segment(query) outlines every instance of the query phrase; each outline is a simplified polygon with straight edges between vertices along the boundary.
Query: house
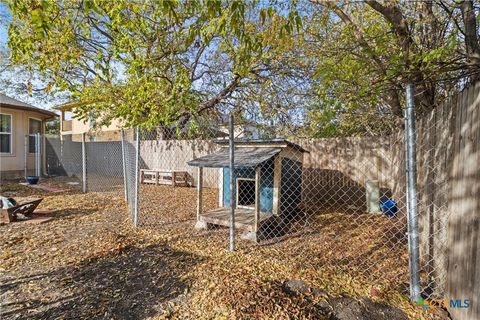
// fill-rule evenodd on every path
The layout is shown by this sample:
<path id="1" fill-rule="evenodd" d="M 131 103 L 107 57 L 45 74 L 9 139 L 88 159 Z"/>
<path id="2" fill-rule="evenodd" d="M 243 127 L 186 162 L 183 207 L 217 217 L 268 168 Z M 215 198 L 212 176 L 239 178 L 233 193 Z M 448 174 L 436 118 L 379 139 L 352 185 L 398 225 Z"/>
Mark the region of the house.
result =
<path id="1" fill-rule="evenodd" d="M 233 136 L 234 134 L 235 139 L 259 139 L 260 137 L 260 130 L 256 127 L 252 125 L 246 124 L 235 124 L 233 130 L 234 128 Z M 228 139 L 229 135 L 229 129 L 228 125 L 223 125 L 225 126 L 220 126 L 218 130 L 224 134 L 225 135 L 221 138 Z"/>
<path id="2" fill-rule="evenodd" d="M 86 134 L 87 141 L 117 141 L 121 140 L 121 130 L 123 126 L 121 119 L 113 119 L 108 126 L 98 124 L 98 118 L 93 114 L 86 120 L 81 120 L 74 117 L 75 109 L 81 104 L 72 102 L 55 107 L 54 109 L 60 111 L 60 131 L 61 135 L 66 135 L 71 136 L 72 141 L 81 141 L 82 134 Z M 144 140 L 175 140 L 180 138 L 178 136 L 179 132 L 175 126 L 164 126 L 160 125 L 153 129 L 144 129 Z M 234 134 L 235 138 L 252 138 L 254 139 L 259 137 L 259 130 L 251 125 L 234 125 Z M 228 126 L 222 125 L 214 125 L 208 133 L 208 138 L 221 138 L 228 139 Z M 188 137 L 188 127 L 186 126 L 180 130 L 180 136 L 184 137 Z M 210 124 L 215 121 L 211 117 Z M 221 118 L 217 121 L 223 121 Z"/>
<path id="3" fill-rule="evenodd" d="M 84 132 L 87 136 L 87 141 L 117 141 L 121 140 L 121 128 L 123 127 L 121 119 L 113 119 L 108 126 L 104 125 L 102 126 L 97 125 L 98 118 L 92 113 L 88 120 L 82 120 L 74 117 L 75 109 L 79 104 L 75 102 L 73 102 L 57 106 L 53 109 L 60 111 L 60 132 L 61 136 L 67 135 L 71 137 L 73 141 L 81 141 Z"/>
<path id="4" fill-rule="evenodd" d="M 235 140 L 234 172 L 235 178 L 235 227 L 246 231 L 242 237 L 252 240 L 264 239 L 272 236 L 276 229 L 279 232 L 287 226 L 299 213 L 299 205 L 301 200 L 302 178 L 303 156 L 306 151 L 300 146 L 283 139 L 272 139 L 268 140 L 255 139 L 251 140 Z M 198 167 L 197 206 L 197 228 L 207 228 L 211 225 L 230 226 L 230 201 L 231 197 L 228 141 L 216 141 L 223 146 L 218 152 L 189 161 L 190 166 Z M 218 208 L 202 213 L 202 174 L 203 168 L 219 168 L 221 177 L 219 187 L 220 196 Z"/>
<path id="5" fill-rule="evenodd" d="M 12 178 L 24 177 L 26 168 L 30 170 L 35 168 L 36 164 L 36 156 L 37 149 L 36 144 L 35 133 L 44 134 L 46 122 L 53 119 L 58 116 L 56 113 L 35 107 L 2 94 L 0 94 L 0 180 Z M 40 167 L 44 169 L 45 163 L 42 155 Z M 40 143 L 41 147 L 40 154 L 44 155 L 44 145 Z"/>

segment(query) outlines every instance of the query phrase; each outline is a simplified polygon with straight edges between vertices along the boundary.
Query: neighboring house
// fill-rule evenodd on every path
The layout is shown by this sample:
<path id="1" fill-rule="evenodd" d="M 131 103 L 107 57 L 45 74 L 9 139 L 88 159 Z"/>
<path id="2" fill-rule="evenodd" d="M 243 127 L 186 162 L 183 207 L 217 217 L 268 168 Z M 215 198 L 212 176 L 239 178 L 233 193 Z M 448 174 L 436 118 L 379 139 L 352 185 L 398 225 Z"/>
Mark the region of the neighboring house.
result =
<path id="1" fill-rule="evenodd" d="M 74 117 L 75 109 L 78 105 L 75 101 L 53 108 L 60 111 L 60 135 L 72 137 L 72 141 L 81 141 L 81 137 L 85 132 L 87 141 L 117 141 L 121 140 L 122 120 L 118 119 L 112 120 L 110 126 L 105 126 L 95 125 L 98 119 L 92 114 L 89 119 L 81 120 Z M 177 128 L 171 127 L 160 126 L 157 128 L 144 131 L 144 139 L 149 140 L 173 140 L 178 139 L 177 134 Z M 254 139 L 259 138 L 259 130 L 253 126 L 249 125 L 234 125 L 235 138 L 247 138 Z M 219 138 L 228 139 L 228 126 L 220 125 L 216 131 L 210 134 L 212 138 Z M 188 129 L 184 127 L 185 136 Z"/>
<path id="2" fill-rule="evenodd" d="M 81 120 L 74 117 L 75 109 L 77 104 L 74 102 L 55 107 L 54 109 L 60 111 L 60 132 L 62 136 L 67 135 L 71 136 L 73 141 L 81 141 L 81 137 L 85 132 L 87 141 L 117 141 L 121 140 L 121 132 L 122 124 L 121 120 L 114 119 L 109 126 L 95 126 L 97 119 L 93 113 L 91 115 L 89 119 L 85 120 Z"/>
<path id="3" fill-rule="evenodd" d="M 248 125 L 234 125 L 234 135 L 235 139 L 241 138 L 244 139 L 259 139 L 260 137 L 260 130 L 254 126 L 250 125 L 246 124 Z M 229 130 L 228 126 L 220 126 L 219 131 L 224 133 L 225 135 L 224 139 L 228 139 Z"/>
<path id="4" fill-rule="evenodd" d="M 4 95 L 0 93 L 0 180 L 11 178 L 18 178 L 24 176 L 25 168 L 25 159 L 27 159 L 27 168 L 31 169 L 35 167 L 35 158 L 36 148 L 34 136 L 29 136 L 26 142 L 26 136 L 38 133 L 43 134 L 45 130 L 45 123 L 53 119 L 58 116 L 56 113 L 38 108 Z M 45 162 L 42 157 L 42 168 L 44 168 Z M 43 156 L 46 153 L 40 152 Z M 27 157 L 24 156 L 27 151 Z"/>

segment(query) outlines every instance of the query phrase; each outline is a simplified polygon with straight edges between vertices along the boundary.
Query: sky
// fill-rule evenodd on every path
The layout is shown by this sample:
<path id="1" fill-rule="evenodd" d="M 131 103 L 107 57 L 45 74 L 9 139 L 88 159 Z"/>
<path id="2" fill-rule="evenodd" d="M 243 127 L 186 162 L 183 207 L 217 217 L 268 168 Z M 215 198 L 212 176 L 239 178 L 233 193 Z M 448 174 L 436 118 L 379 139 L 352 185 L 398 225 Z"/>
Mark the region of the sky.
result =
<path id="1" fill-rule="evenodd" d="M 7 5 L 0 3 L 0 19 L 4 20 L 0 23 L 0 47 L 3 49 L 5 46 L 8 39 L 7 30 L 7 22 L 4 21 L 5 16 L 9 17 L 10 15 Z"/>
<path id="2" fill-rule="evenodd" d="M 54 105 L 60 104 L 51 99 L 46 100 L 35 97 L 29 96 L 27 91 L 23 92 L 18 92 L 14 86 L 9 86 L 8 84 L 4 87 L 0 87 L 0 92 L 6 94 L 11 97 L 16 99 L 30 104 L 40 108 L 47 109 L 51 109 Z M 8 24 L 11 16 L 7 5 L 0 3 L 0 52 L 7 52 L 8 32 Z M 4 72 L 0 77 L 9 77 L 12 82 L 20 84 L 21 83 L 25 83 L 29 80 L 25 76 L 21 77 L 15 72 Z"/>

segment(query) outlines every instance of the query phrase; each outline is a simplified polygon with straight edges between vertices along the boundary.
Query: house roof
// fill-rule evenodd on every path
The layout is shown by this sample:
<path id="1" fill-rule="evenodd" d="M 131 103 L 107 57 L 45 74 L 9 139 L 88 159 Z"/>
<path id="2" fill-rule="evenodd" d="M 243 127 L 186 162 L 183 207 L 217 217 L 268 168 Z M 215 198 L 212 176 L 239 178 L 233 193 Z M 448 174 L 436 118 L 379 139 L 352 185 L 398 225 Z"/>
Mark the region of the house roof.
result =
<path id="1" fill-rule="evenodd" d="M 276 147 L 283 148 L 288 147 L 292 148 L 301 152 L 309 152 L 304 149 L 299 145 L 291 142 L 283 138 L 274 138 L 272 139 L 235 139 L 234 142 L 235 146 L 242 147 Z M 223 139 L 221 140 L 215 140 L 215 142 L 221 145 L 229 145 L 229 139 Z"/>
<path id="2" fill-rule="evenodd" d="M 261 147 L 253 148 L 244 147 L 240 148 L 235 148 L 234 153 L 234 167 L 255 167 L 277 155 L 283 149 L 279 148 Z M 229 159 L 229 148 L 222 148 L 221 150 L 215 153 L 198 158 L 186 163 L 191 166 L 216 168 L 228 167 L 230 162 Z"/>
<path id="3" fill-rule="evenodd" d="M 13 109 L 29 111 L 40 113 L 49 117 L 50 118 L 56 117 L 59 116 L 55 113 L 51 111 L 43 109 L 38 108 L 31 105 L 15 99 L 0 93 L 0 107 L 7 107 Z"/>
<path id="4" fill-rule="evenodd" d="M 70 111 L 77 107 L 89 104 L 89 102 L 79 101 L 81 100 L 75 100 L 77 101 L 72 101 L 59 105 L 53 107 L 53 109 L 61 111 Z"/>

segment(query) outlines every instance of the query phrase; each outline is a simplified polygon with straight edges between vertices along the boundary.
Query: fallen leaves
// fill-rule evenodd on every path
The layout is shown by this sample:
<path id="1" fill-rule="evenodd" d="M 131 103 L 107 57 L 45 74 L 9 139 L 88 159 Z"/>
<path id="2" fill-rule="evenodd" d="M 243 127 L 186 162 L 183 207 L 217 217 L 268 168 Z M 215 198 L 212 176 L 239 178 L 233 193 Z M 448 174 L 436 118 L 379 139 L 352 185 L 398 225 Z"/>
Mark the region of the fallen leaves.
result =
<path id="1" fill-rule="evenodd" d="M 243 241 L 237 241 L 237 251 L 232 254 L 227 250 L 228 229 L 219 229 L 197 232 L 192 228 L 195 215 L 195 188 L 181 188 L 142 186 L 141 195 L 152 200 L 142 202 L 143 209 L 142 224 L 150 227 L 134 229 L 121 193 L 79 193 L 74 190 L 61 194 L 46 194 L 41 191 L 14 185 L 1 191 L 11 196 L 45 196 L 40 208 L 55 210 L 55 221 L 45 225 L 12 224 L 0 227 L 0 283 L 7 289 L 0 294 L 2 318 L 12 318 L 20 309 L 27 317 L 100 318 L 206 318 L 229 319 L 249 318 L 270 319 L 289 319 L 294 318 L 317 319 L 322 317 L 306 297 L 293 297 L 283 292 L 282 283 L 288 279 L 302 279 L 313 287 L 320 288 L 333 295 L 369 296 L 373 287 L 382 289 L 376 299 L 411 312 L 411 307 L 404 293 L 399 291 L 398 283 L 405 280 L 401 277 L 389 284 L 385 279 L 358 275 L 358 270 L 347 270 L 324 263 L 329 259 L 339 261 L 354 254 L 354 250 L 368 248 L 375 243 L 374 235 L 369 237 L 352 228 L 354 222 L 345 220 L 342 216 L 321 216 L 320 225 L 329 219 L 348 230 L 344 233 L 323 229 L 318 234 L 304 235 L 271 245 L 259 246 Z M 391 268 L 388 272 L 398 272 L 405 260 L 394 251 L 379 253 L 387 258 L 378 268 Z M 205 209 L 216 206 L 218 197 L 215 189 L 206 189 L 204 195 Z M 343 244 L 343 253 L 337 250 L 347 238 L 348 245 Z M 26 306 L 20 301 L 39 301 Z M 331 237 L 336 237 L 335 247 L 331 247 Z M 391 259 L 392 255 L 398 261 L 395 265 Z"/>

